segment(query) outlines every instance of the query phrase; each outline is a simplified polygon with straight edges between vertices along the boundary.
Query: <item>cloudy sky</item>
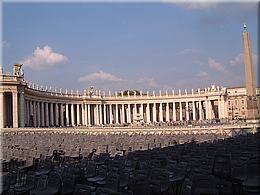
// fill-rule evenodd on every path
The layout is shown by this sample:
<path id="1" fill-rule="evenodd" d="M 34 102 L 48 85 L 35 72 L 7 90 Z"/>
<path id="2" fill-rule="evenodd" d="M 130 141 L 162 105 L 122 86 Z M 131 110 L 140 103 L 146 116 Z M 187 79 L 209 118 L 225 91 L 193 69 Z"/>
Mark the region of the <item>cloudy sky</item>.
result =
<path id="1" fill-rule="evenodd" d="M 5 71 L 11 71 L 14 63 L 24 63 L 25 79 L 39 84 L 61 88 L 76 89 L 82 90 L 91 86 L 103 90 L 121 90 L 132 89 L 151 90 L 204 88 L 214 84 L 228 87 L 244 85 L 243 45 L 242 41 L 243 23 L 246 22 L 251 38 L 252 48 L 254 55 L 255 68 L 257 64 L 257 7 L 257 3 L 232 3 L 210 2 L 177 3 L 169 1 L 153 3 L 22 3 L 3 3 L 2 8 L 3 33 L 2 40 L 3 59 L 2 63 Z"/>

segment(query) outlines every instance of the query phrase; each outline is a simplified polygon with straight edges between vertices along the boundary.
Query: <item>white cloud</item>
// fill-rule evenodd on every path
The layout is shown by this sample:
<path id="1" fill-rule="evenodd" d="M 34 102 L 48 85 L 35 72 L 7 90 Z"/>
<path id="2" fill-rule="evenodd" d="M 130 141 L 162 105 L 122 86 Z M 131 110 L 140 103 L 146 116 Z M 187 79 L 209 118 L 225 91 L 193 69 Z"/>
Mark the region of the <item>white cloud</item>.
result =
<path id="1" fill-rule="evenodd" d="M 233 66 L 242 64 L 243 62 L 243 54 L 241 53 L 236 56 L 231 60 L 230 59 L 230 64 Z"/>
<path id="2" fill-rule="evenodd" d="M 244 63 L 244 55 L 241 53 L 240 53 L 231 60 L 230 61 L 231 66 L 243 65 Z M 255 64 L 259 63 L 258 62 L 258 55 L 253 53 L 252 56 L 254 65 Z"/>
<path id="3" fill-rule="evenodd" d="M 207 72 L 203 71 L 201 71 L 195 75 L 196 77 L 201 78 L 207 78 L 209 76 Z"/>
<path id="4" fill-rule="evenodd" d="M 2 48 L 9 48 L 10 47 L 10 43 L 8 41 L 4 40 L 2 42 Z"/>
<path id="5" fill-rule="evenodd" d="M 187 9 L 192 10 L 204 10 L 213 8 L 217 7 L 217 6 L 220 1 L 214 0 L 210 1 L 206 0 L 199 0 L 201 1 L 193 0 L 188 0 L 184 1 L 180 0 L 163 0 L 164 2 L 171 3 L 176 3 L 174 4 L 179 5 Z"/>
<path id="6" fill-rule="evenodd" d="M 217 6 L 217 3 L 216 2 L 212 3 L 214 2 L 189 2 L 191 3 L 186 3 L 186 8 L 189 9 L 201 10 L 213 8 Z"/>
<path id="7" fill-rule="evenodd" d="M 63 64 L 68 62 L 68 58 L 62 54 L 54 52 L 50 46 L 45 46 L 42 48 L 38 47 L 34 50 L 33 55 L 33 56 L 28 57 L 20 62 L 22 65 L 23 63 L 25 67 L 26 66 L 36 70 L 40 70 L 45 69 L 58 65 Z"/>
<path id="8" fill-rule="evenodd" d="M 178 52 L 177 54 L 179 55 L 190 54 L 195 53 L 198 51 L 196 50 L 191 48 L 188 48 L 184 49 Z"/>
<path id="9" fill-rule="evenodd" d="M 157 82 L 152 78 L 142 78 L 138 80 L 137 79 L 136 83 L 143 84 L 144 84 L 150 87 L 158 87 L 159 86 Z"/>
<path id="10" fill-rule="evenodd" d="M 101 71 L 99 71 L 97 72 L 83 76 L 78 79 L 79 82 L 87 82 L 92 81 L 96 82 L 100 81 L 117 82 L 122 81 L 122 79 L 112 74 Z"/>
<path id="11" fill-rule="evenodd" d="M 216 61 L 212 58 L 210 58 L 208 59 L 208 63 L 210 67 L 210 68 L 214 69 L 218 71 L 226 72 L 226 70 L 224 66 L 220 63 Z"/>

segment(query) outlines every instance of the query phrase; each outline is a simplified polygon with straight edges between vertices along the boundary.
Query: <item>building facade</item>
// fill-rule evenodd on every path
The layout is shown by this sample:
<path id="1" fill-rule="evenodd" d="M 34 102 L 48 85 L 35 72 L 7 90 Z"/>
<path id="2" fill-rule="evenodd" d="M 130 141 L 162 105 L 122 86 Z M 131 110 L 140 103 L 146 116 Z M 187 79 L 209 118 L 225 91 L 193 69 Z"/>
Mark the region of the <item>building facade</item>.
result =
<path id="1" fill-rule="evenodd" d="M 209 88 L 186 91 L 168 91 L 156 93 L 153 91 L 152 93 L 140 91 L 140 95 L 120 92 L 121 93 L 107 93 L 92 89 L 86 90 L 82 93 L 65 90 L 50 89 L 30 83 L 24 79 L 21 65 L 14 65 L 13 73 L 3 73 L 2 68 L 0 74 L 0 128 L 11 127 L 65 127 L 76 126 L 111 125 L 136 123 L 140 122 L 147 123 L 165 122 L 186 121 L 201 121 L 199 120 L 246 118 L 246 110 L 247 104 L 246 97 L 246 89 L 242 87 L 234 88 L 226 88 L 213 85 Z M 259 88 L 256 92 L 259 101 Z"/>

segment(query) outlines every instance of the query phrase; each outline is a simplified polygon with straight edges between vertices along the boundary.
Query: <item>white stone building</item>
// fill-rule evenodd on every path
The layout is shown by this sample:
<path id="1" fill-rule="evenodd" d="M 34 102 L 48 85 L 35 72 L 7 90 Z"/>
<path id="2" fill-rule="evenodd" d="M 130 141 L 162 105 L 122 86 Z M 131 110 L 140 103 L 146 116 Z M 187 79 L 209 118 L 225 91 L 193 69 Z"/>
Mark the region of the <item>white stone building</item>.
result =
<path id="1" fill-rule="evenodd" d="M 53 127 L 106 125 L 129 124 L 137 121 L 145 123 L 183 121 L 195 121 L 211 119 L 240 118 L 246 118 L 246 89 L 242 87 L 232 88 L 226 88 L 212 85 L 211 87 L 203 89 L 178 91 L 177 93 L 173 90 L 170 92 L 149 93 L 140 91 L 140 95 L 121 95 L 124 93 L 107 93 L 99 91 L 86 90 L 82 93 L 59 89 L 49 89 L 46 87 L 36 85 L 24 80 L 21 66 L 15 64 L 13 73 L 4 73 L 2 68 L 0 74 L 0 128 L 13 127 Z M 259 88 L 256 92 L 259 103 Z"/>

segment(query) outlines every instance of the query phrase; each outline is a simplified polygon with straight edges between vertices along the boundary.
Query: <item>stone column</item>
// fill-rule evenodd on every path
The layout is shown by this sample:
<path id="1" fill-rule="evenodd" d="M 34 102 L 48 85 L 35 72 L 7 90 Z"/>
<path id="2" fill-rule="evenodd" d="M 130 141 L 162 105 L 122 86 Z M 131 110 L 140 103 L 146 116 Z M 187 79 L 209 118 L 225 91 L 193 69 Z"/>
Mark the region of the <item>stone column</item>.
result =
<path id="1" fill-rule="evenodd" d="M 98 114 L 98 106 L 96 103 L 94 106 L 94 124 L 97 125 L 99 124 L 99 120 L 97 119 L 99 119 Z"/>
<path id="2" fill-rule="evenodd" d="M 24 99 L 24 126 L 27 126 L 28 116 L 28 100 L 26 99 Z"/>
<path id="3" fill-rule="evenodd" d="M 219 97 L 218 102 L 218 117 L 219 119 L 223 118 L 222 113 L 222 107 L 221 102 L 222 104 L 221 99 L 221 97 Z"/>
<path id="4" fill-rule="evenodd" d="M 50 103 L 46 102 L 45 105 L 45 116 L 46 122 L 46 126 L 49 127 L 49 113 L 48 104 Z"/>
<path id="5" fill-rule="evenodd" d="M 109 121 L 111 125 L 112 123 L 112 104 L 109 104 L 109 116 L 110 114 Z"/>
<path id="6" fill-rule="evenodd" d="M 37 102 L 33 101 L 33 126 L 36 127 L 37 127 L 37 116 L 36 103 Z"/>
<path id="7" fill-rule="evenodd" d="M 195 122 L 196 118 L 196 112 L 195 101 L 192 102 L 193 110 L 193 119 Z"/>
<path id="8" fill-rule="evenodd" d="M 173 102 L 173 121 L 176 121 L 176 109 L 175 102 Z"/>
<path id="9" fill-rule="evenodd" d="M 187 109 L 185 109 L 186 113 L 186 121 L 187 121 L 191 120 L 189 118 L 189 104 L 187 100 L 185 108 Z"/>
<path id="10" fill-rule="evenodd" d="M 25 118 L 24 116 L 25 112 L 24 107 L 25 109 L 24 100 L 24 93 L 23 91 L 19 93 L 19 98 L 20 96 L 19 101 L 19 121 L 20 127 L 24 127 Z"/>
<path id="11" fill-rule="evenodd" d="M 54 116 L 53 107 L 53 103 L 50 103 L 50 126 L 54 126 Z"/>
<path id="12" fill-rule="evenodd" d="M 85 104 L 83 104 L 85 103 L 81 104 L 81 111 L 82 125 L 85 126 L 86 125 L 86 121 L 85 118 L 86 120 L 85 111 Z"/>
<path id="13" fill-rule="evenodd" d="M 24 126 L 29 126 L 27 125 L 28 117 L 28 100 L 26 99 L 24 99 Z"/>
<path id="14" fill-rule="evenodd" d="M 156 120 L 157 117 L 156 116 L 156 103 L 153 103 L 153 122 L 157 122 L 157 118 Z"/>
<path id="15" fill-rule="evenodd" d="M 34 125 L 29 123 L 34 123 L 34 121 L 31 121 L 31 115 L 32 116 L 34 116 L 33 103 L 33 102 L 31 99 L 29 102 L 29 118 L 28 122 L 29 120 L 28 124 L 30 127 L 34 127 L 32 126 Z M 32 118 L 33 119 L 35 117 Z"/>
<path id="16" fill-rule="evenodd" d="M 71 115 L 71 126 L 75 126 L 75 121 L 74 108 L 74 104 L 70 104 L 71 110 L 70 117 Z"/>
<path id="17" fill-rule="evenodd" d="M 44 108 L 44 102 L 41 102 L 41 126 L 45 126 L 45 116 L 44 118 L 45 113 Z"/>
<path id="18" fill-rule="evenodd" d="M 199 120 L 203 120 L 202 109 L 202 101 L 199 101 Z"/>
<path id="19" fill-rule="evenodd" d="M 80 105 L 78 104 L 76 104 L 77 112 L 77 122 L 76 126 L 79 126 L 80 124 Z"/>
<path id="20" fill-rule="evenodd" d="M 149 103 L 147 103 L 146 110 L 146 123 L 150 123 L 150 108 Z"/>
<path id="21" fill-rule="evenodd" d="M 88 121 L 88 125 L 91 125 L 91 118 L 90 107 L 90 103 L 89 105 L 88 103 L 87 108 Z"/>
<path id="22" fill-rule="evenodd" d="M 227 108 L 228 110 L 227 102 L 222 94 L 221 98 L 222 110 L 222 116 L 223 118 L 227 118 L 228 116 L 228 112 Z"/>
<path id="23" fill-rule="evenodd" d="M 64 127 L 64 108 L 63 104 L 60 104 L 60 116 L 61 120 L 60 118 L 61 124 L 61 126 Z"/>
<path id="24" fill-rule="evenodd" d="M 118 104 L 115 104 L 115 123 L 118 124 L 119 124 L 118 115 Z"/>
<path id="25" fill-rule="evenodd" d="M 183 119 L 182 112 L 182 102 L 179 103 L 180 113 L 180 121 L 184 120 Z"/>
<path id="26" fill-rule="evenodd" d="M 213 117 L 213 113 L 212 104 L 211 100 L 209 100 L 209 119 L 212 119 Z"/>
<path id="27" fill-rule="evenodd" d="M 28 124 L 32 127 L 36 127 L 34 126 L 36 123 L 36 113 L 34 109 L 35 109 L 35 102 L 31 100 L 30 99 L 30 103 L 29 107 L 30 111 L 29 112 L 30 114 L 29 119 L 29 123 Z M 31 114 L 33 116 L 32 119 L 33 119 L 32 122 L 34 124 L 30 124 L 31 118 Z"/>
<path id="28" fill-rule="evenodd" d="M 208 100 L 205 100 L 206 109 L 205 107 L 206 113 L 206 119 L 209 119 L 209 104 Z"/>
<path id="29" fill-rule="evenodd" d="M 40 110 L 40 104 L 41 103 L 37 102 L 37 126 L 40 127 L 41 123 Z"/>
<path id="30" fill-rule="evenodd" d="M 166 106 L 166 122 L 169 122 L 170 121 L 169 116 L 169 103 L 167 101 Z"/>
<path id="31" fill-rule="evenodd" d="M 125 109 L 124 104 L 121 105 L 122 109 L 122 113 L 120 114 L 122 114 L 122 118 L 121 123 L 124 124 L 125 122 Z"/>
<path id="32" fill-rule="evenodd" d="M 18 97 L 17 92 L 13 92 L 12 94 L 13 100 L 13 128 L 17 128 L 18 126 Z"/>
<path id="33" fill-rule="evenodd" d="M 128 110 L 127 118 L 127 122 L 130 123 L 131 123 L 131 106 L 132 105 L 128 104 L 128 108 L 127 112 Z"/>
<path id="34" fill-rule="evenodd" d="M 144 120 L 143 111 L 143 103 L 141 103 L 140 106 L 140 111 L 141 119 Z"/>
<path id="35" fill-rule="evenodd" d="M 71 125 L 68 123 L 70 122 L 69 119 L 69 105 L 70 104 L 66 103 L 66 126 L 67 126 Z"/>
<path id="36" fill-rule="evenodd" d="M 25 101 L 27 102 L 26 107 L 26 119 L 27 127 L 29 127 L 30 117 L 30 100 Z"/>
<path id="37" fill-rule="evenodd" d="M 100 108 L 98 103 L 96 106 L 97 109 L 96 110 L 97 123 L 98 125 L 101 124 L 100 117 Z"/>
<path id="38" fill-rule="evenodd" d="M 159 106 L 159 121 L 162 122 L 163 122 L 163 112 L 162 103 L 160 103 Z"/>
<path id="39" fill-rule="evenodd" d="M 84 113 L 85 111 L 85 123 L 86 127 L 88 124 L 88 117 L 87 104 L 83 103 L 85 104 L 83 104 L 85 108 Z"/>
<path id="40" fill-rule="evenodd" d="M 58 103 L 55 103 L 55 124 L 56 126 L 60 126 L 59 123 L 59 112 Z"/>
<path id="41" fill-rule="evenodd" d="M 104 119 L 104 125 L 108 124 L 107 123 L 107 116 L 106 118 L 107 114 L 106 109 L 106 104 L 103 105 Z"/>
<path id="42" fill-rule="evenodd" d="M 134 120 L 135 118 L 136 120 L 137 112 L 137 104 L 135 102 L 133 109 L 133 122 Z"/>
<path id="43" fill-rule="evenodd" d="M 103 120 L 102 111 L 102 104 L 99 104 L 99 117 L 100 121 L 99 119 L 100 124 L 103 124 Z"/>
<path id="44" fill-rule="evenodd" d="M 3 128 L 4 128 L 4 93 L 2 92 L 0 92 L 0 129 Z"/>

